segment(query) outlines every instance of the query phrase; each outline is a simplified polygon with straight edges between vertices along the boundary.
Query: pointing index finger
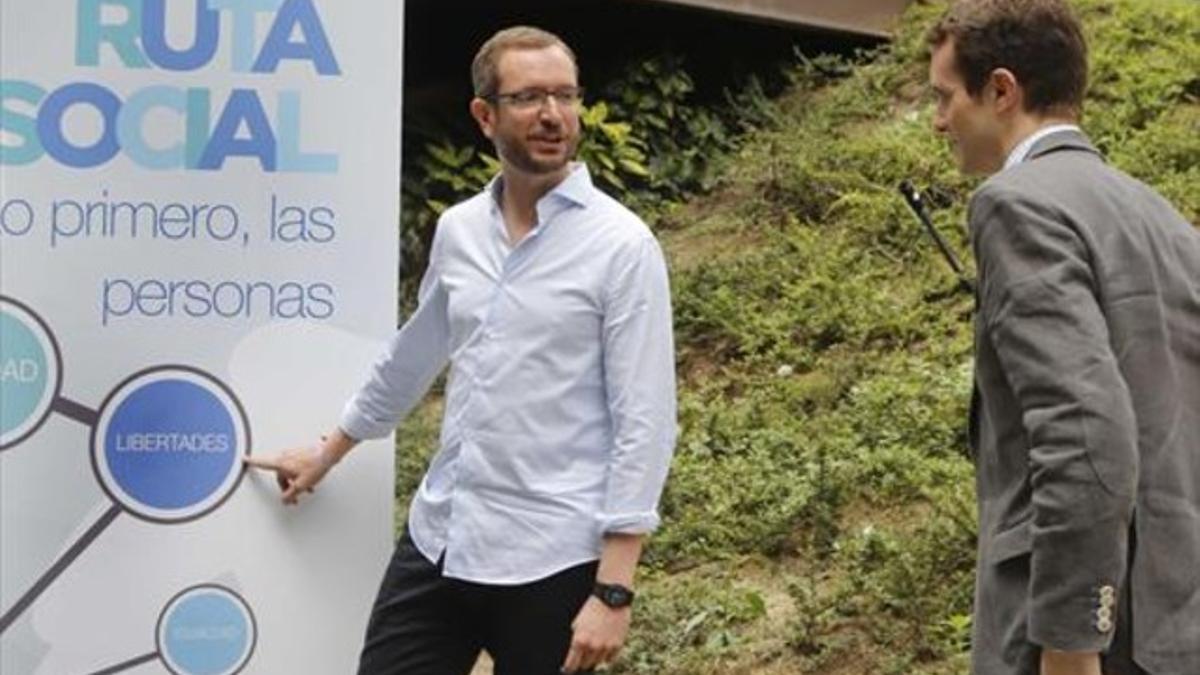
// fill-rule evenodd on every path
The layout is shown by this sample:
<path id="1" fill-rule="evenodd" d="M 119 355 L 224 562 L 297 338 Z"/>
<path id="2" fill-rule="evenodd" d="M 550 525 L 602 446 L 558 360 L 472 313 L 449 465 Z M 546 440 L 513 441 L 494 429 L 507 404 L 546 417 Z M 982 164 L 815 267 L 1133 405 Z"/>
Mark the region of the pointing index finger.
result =
<path id="1" fill-rule="evenodd" d="M 243 461 L 246 466 L 252 467 L 265 470 L 278 470 L 283 468 L 277 459 L 268 457 L 259 457 L 248 455 L 243 457 Z"/>

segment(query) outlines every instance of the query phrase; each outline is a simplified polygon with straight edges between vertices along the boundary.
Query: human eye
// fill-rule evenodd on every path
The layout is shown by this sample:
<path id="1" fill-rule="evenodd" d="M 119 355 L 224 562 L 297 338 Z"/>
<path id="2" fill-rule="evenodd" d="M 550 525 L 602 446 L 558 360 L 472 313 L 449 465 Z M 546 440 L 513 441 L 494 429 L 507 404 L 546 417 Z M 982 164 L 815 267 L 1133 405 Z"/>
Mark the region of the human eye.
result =
<path id="1" fill-rule="evenodd" d="M 528 89 L 514 92 L 509 99 L 515 104 L 521 106 L 529 106 L 539 103 L 545 96 L 544 92 L 534 89 Z"/>
<path id="2" fill-rule="evenodd" d="M 573 105 L 579 103 L 582 98 L 582 89 L 578 87 L 567 87 L 555 90 L 551 94 L 557 103 L 564 105 Z"/>

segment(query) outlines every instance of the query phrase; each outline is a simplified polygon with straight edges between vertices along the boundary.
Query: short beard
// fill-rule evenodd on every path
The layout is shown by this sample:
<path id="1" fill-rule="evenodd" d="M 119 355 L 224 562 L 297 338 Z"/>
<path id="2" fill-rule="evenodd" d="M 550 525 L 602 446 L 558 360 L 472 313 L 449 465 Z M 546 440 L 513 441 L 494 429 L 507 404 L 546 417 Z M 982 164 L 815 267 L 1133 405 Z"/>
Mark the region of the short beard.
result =
<path id="1" fill-rule="evenodd" d="M 568 146 L 562 160 L 550 162 L 536 159 L 519 144 L 510 144 L 504 141 L 496 140 L 494 144 L 498 154 L 502 160 L 523 172 L 533 175 L 544 175 L 556 173 L 568 165 L 574 159 L 578 146 L 579 141 L 577 137 Z"/>

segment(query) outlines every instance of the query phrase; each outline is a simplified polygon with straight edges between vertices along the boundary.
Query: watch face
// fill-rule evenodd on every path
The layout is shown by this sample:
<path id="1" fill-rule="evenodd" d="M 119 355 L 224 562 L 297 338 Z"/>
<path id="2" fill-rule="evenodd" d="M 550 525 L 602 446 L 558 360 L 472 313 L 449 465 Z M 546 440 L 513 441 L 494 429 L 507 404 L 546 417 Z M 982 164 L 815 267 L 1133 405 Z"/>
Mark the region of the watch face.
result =
<path id="1" fill-rule="evenodd" d="M 618 608 L 627 606 L 631 604 L 633 599 L 633 593 L 629 590 L 617 585 L 602 585 L 597 587 L 597 594 L 601 601 L 609 607 Z"/>

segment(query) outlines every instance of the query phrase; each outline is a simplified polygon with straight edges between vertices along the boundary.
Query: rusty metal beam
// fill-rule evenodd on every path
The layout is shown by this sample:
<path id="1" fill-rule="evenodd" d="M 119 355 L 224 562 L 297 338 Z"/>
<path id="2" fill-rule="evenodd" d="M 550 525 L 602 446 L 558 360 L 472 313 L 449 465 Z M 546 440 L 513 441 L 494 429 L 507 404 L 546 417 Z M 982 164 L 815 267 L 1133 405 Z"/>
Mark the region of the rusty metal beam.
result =
<path id="1" fill-rule="evenodd" d="M 688 6 L 782 24 L 808 27 L 882 38 L 889 38 L 895 22 L 910 0 L 644 0 L 642 1 Z"/>

